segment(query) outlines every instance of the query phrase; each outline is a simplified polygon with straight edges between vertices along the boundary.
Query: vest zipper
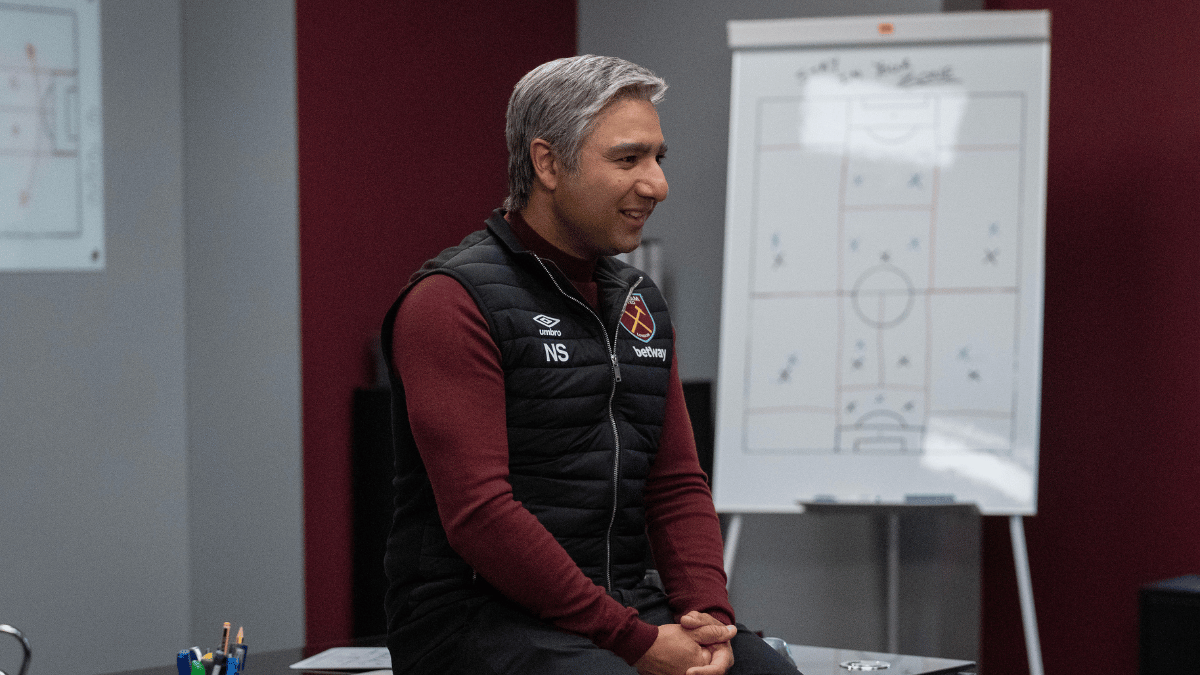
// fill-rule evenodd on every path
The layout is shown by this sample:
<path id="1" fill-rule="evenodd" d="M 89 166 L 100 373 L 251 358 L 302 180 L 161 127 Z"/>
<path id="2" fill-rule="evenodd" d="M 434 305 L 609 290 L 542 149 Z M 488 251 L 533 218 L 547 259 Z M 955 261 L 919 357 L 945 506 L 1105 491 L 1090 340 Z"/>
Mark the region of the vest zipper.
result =
<path id="1" fill-rule="evenodd" d="M 601 327 L 612 366 L 613 379 L 607 406 L 607 411 L 614 438 L 614 449 L 612 487 L 612 507 L 605 540 L 605 568 L 606 590 L 611 593 L 613 589 L 612 574 L 612 533 L 618 509 L 621 444 L 617 425 L 613 411 L 613 402 L 615 398 L 616 386 L 621 380 L 619 362 L 616 354 L 617 332 L 615 328 L 610 341 L 607 328 L 598 314 L 587 303 L 564 291 L 543 260 L 535 254 L 531 253 L 549 277 L 558 292 L 578 304 L 596 319 Z M 635 290 L 644 278 L 640 276 L 629 288 L 620 309 L 623 312 Z"/>
<path id="2" fill-rule="evenodd" d="M 614 436 L 615 446 L 613 468 L 613 498 L 609 524 L 606 532 L 605 549 L 606 553 L 605 568 L 607 589 L 611 594 L 613 590 L 612 573 L 612 533 L 618 508 L 620 460 L 621 446 L 617 425 L 612 409 L 617 383 L 621 381 L 618 359 L 616 353 L 616 346 L 618 330 L 614 327 L 610 352 L 614 370 L 614 378 L 608 404 L 608 413 Z M 620 307 L 622 314 L 637 286 L 641 283 L 643 277 L 639 277 L 630 287 L 625 298 Z"/>

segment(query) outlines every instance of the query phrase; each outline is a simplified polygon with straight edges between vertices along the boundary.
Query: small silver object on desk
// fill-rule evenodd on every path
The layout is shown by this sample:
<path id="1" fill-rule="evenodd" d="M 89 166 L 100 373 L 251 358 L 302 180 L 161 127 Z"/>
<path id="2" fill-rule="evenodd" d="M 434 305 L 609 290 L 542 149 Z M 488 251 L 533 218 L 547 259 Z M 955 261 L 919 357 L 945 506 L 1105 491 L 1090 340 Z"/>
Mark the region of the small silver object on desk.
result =
<path id="1" fill-rule="evenodd" d="M 890 668 L 890 663 L 886 661 L 876 660 L 852 660 L 839 663 L 841 667 L 847 670 L 854 671 L 869 671 L 882 670 Z"/>

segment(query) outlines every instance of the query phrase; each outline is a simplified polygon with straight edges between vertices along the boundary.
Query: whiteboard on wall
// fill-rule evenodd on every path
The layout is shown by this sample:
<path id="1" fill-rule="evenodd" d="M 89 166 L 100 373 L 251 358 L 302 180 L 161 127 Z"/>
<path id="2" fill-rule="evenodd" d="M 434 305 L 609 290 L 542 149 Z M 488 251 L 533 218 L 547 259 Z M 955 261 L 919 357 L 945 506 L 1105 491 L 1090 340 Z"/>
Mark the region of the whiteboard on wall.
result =
<path id="1" fill-rule="evenodd" d="M 105 265 L 103 151 L 101 108 L 100 11 L 98 0 L 23 0 L 19 3 L 0 2 L 0 271 L 104 270 Z"/>
<path id="2" fill-rule="evenodd" d="M 1049 14 L 1023 11 L 729 22 L 733 67 L 714 494 L 721 512 L 795 512 L 806 503 L 899 504 L 972 503 L 986 514 L 1030 514 L 1036 512 L 1044 260 L 1044 217 L 1049 61 Z"/>

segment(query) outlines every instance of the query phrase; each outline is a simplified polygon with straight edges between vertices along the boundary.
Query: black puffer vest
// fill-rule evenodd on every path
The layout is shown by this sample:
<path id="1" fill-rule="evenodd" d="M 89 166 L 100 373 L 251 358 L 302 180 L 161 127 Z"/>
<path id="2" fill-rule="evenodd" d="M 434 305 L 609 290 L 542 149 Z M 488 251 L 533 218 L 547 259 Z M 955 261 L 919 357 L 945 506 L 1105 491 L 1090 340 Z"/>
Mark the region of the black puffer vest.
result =
<path id="1" fill-rule="evenodd" d="M 642 491 L 661 436 L 672 353 L 672 330 L 663 296 L 643 272 L 618 261 L 602 257 L 596 268 L 600 312 L 588 306 L 556 266 L 523 248 L 498 210 L 487 222 L 487 229 L 472 234 L 421 267 L 386 316 L 382 333 L 385 355 L 390 359 L 393 322 L 401 302 L 415 283 L 430 274 L 446 274 L 458 280 L 474 298 L 500 351 L 505 380 L 510 476 L 514 497 L 539 519 L 590 579 L 609 590 L 633 588 L 644 577 L 647 545 Z M 427 475 L 410 430 L 402 381 L 392 375 L 396 508 L 385 563 L 390 582 L 387 604 L 390 627 L 426 601 L 451 593 L 461 598 L 476 586 L 473 571 L 450 546 L 438 516 Z"/>

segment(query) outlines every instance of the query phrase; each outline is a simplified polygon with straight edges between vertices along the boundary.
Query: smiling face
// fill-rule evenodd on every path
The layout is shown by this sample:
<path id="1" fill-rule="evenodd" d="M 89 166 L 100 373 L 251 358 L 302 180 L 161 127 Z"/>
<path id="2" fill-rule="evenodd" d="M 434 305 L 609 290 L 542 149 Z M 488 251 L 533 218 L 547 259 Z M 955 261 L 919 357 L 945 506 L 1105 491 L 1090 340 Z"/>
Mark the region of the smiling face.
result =
<path id="1" fill-rule="evenodd" d="M 542 233 L 549 241 L 575 257 L 590 259 L 632 251 L 640 244 L 643 226 L 656 204 L 667 198 L 668 186 L 660 164 L 667 150 L 654 105 L 647 100 L 623 99 L 608 104 L 601 112 L 594 127 L 581 148 L 577 171 L 568 171 L 555 159 L 553 175 L 546 179 L 539 170 L 539 176 L 550 190 L 548 232 Z"/>

